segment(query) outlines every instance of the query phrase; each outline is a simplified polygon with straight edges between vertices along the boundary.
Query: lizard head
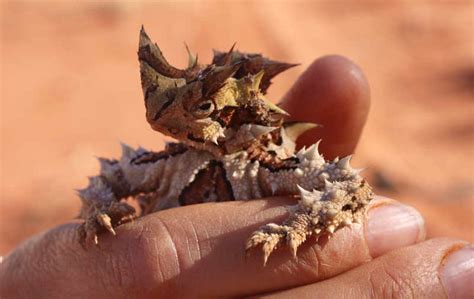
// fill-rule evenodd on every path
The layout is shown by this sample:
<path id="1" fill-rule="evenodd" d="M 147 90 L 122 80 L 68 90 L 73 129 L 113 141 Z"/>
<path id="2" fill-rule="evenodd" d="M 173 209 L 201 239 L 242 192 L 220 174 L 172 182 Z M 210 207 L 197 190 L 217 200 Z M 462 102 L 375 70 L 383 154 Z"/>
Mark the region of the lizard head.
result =
<path id="1" fill-rule="evenodd" d="M 281 126 L 286 112 L 266 99 L 264 96 L 272 78 L 281 72 L 295 65 L 270 60 L 258 54 L 245 54 L 231 50 L 227 52 L 214 52 L 213 62 L 208 65 L 200 65 L 195 57 L 189 53 L 189 66 L 185 69 L 179 69 L 172 66 L 167 62 L 158 46 L 152 42 L 142 27 L 140 34 L 138 55 L 140 64 L 141 81 L 144 94 L 147 120 L 153 129 L 194 147 L 220 151 L 226 153 L 237 151 Z"/>

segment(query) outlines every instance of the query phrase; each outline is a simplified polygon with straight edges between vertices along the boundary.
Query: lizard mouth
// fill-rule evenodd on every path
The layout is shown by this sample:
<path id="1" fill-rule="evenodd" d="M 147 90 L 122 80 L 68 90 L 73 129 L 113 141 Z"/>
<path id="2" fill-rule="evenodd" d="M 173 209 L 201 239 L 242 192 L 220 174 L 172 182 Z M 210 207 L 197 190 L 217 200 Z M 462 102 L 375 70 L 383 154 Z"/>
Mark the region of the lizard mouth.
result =
<path id="1" fill-rule="evenodd" d="M 201 143 L 205 143 L 205 140 L 204 139 L 199 137 L 195 137 L 192 133 L 188 133 L 187 138 L 188 139 L 192 141 Z"/>

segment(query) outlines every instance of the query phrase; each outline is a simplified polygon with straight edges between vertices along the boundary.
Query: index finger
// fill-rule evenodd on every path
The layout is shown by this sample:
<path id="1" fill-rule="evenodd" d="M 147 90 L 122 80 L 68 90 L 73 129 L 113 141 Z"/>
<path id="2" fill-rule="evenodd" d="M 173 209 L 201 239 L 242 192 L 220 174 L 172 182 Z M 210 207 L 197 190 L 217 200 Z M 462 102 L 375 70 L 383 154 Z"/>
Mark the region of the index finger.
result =
<path id="1" fill-rule="evenodd" d="M 31 241 L 5 259 L 0 270 L 1 295 L 10 295 L 15 292 L 43 297 L 67 297 L 76 296 L 100 298 L 105 297 L 167 298 L 210 297 L 229 297 L 261 293 L 303 285 L 335 276 L 392 249 L 415 243 L 423 239 L 422 219 L 417 212 L 410 208 L 388 200 L 375 200 L 366 226 L 356 224 L 339 230 L 327 243 L 308 240 L 300 249 L 297 260 L 284 248 L 273 253 L 264 268 L 261 252 L 253 251 L 246 257 L 244 247 L 245 240 L 262 224 L 281 221 L 287 215 L 284 206 L 293 202 L 293 198 L 273 198 L 269 200 L 257 200 L 246 202 L 229 202 L 194 205 L 154 213 L 117 229 L 117 236 L 107 235 L 101 236 L 99 246 L 85 251 L 81 248 L 75 235 L 76 225 L 64 226 Z"/>

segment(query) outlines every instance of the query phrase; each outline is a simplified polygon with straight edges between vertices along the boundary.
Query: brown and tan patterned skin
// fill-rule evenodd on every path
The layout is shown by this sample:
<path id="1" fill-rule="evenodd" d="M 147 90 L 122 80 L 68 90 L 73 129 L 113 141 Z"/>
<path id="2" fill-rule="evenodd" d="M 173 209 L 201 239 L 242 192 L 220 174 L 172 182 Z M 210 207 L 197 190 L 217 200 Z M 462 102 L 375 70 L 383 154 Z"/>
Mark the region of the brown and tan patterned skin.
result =
<path id="1" fill-rule="evenodd" d="M 153 43 L 143 29 L 140 33 L 138 54 L 147 121 L 154 130 L 177 139 L 180 143 L 170 143 L 162 152 L 153 152 L 141 148 L 135 149 L 122 144 L 122 157 L 117 160 L 99 158 L 101 169 L 99 176 L 91 177 L 88 187 L 78 192 L 83 204 L 80 215 L 85 221 L 78 231 L 83 242 L 98 242 L 98 235 L 106 230 L 115 235 L 114 227 L 140 216 L 164 209 L 197 203 L 237 200 L 247 200 L 278 195 L 299 195 L 299 202 L 289 208 L 290 217 L 281 224 L 271 223 L 263 226 L 251 235 L 246 244 L 246 248 L 263 247 L 265 264 L 272 250 L 284 244 L 290 247 L 295 255 L 298 247 L 310 236 L 332 235 L 336 230 L 353 222 L 360 222 L 373 195 L 370 187 L 359 174 L 361 170 L 353 169 L 349 163 L 351 156 L 327 162 L 318 151 L 318 143 L 295 152 L 295 141 L 298 136 L 316 125 L 299 122 L 285 122 L 286 112 L 265 99 L 265 93 L 275 75 L 295 65 L 270 60 L 258 54 L 245 54 L 231 50 L 225 53 L 215 52 L 212 65 L 201 65 L 193 55 L 189 53 L 189 67 L 184 70 L 173 67 L 165 59 L 157 45 Z M 123 200 L 133 196 L 140 204 L 140 214 Z"/>

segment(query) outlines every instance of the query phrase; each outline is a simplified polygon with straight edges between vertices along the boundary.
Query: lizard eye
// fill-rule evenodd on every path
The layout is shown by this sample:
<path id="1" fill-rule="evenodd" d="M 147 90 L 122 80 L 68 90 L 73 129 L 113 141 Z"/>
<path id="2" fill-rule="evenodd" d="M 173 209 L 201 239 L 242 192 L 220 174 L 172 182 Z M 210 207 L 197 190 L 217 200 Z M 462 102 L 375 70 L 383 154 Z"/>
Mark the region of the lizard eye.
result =
<path id="1" fill-rule="evenodd" d="M 200 103 L 199 103 L 194 111 L 194 115 L 197 117 L 206 117 L 210 115 L 214 110 L 215 108 L 214 104 L 211 100 L 207 100 L 207 101 Z"/>

